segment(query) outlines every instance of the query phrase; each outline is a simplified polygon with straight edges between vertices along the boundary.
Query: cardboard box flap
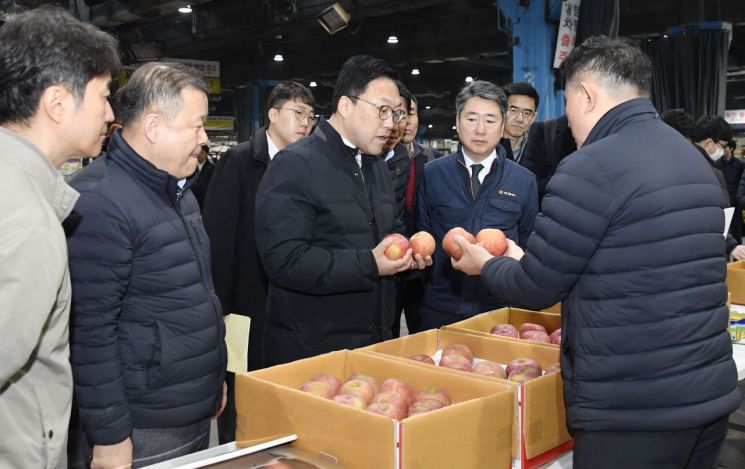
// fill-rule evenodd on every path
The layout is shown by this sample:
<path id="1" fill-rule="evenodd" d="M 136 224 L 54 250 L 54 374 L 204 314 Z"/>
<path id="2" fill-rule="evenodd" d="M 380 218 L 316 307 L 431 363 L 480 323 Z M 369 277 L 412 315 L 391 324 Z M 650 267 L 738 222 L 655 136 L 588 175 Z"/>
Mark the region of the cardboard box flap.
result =
<path id="1" fill-rule="evenodd" d="M 730 302 L 733 304 L 738 304 L 742 305 L 745 304 L 745 261 L 735 261 L 727 264 L 727 268 L 726 281 L 728 289 L 730 293 Z"/>

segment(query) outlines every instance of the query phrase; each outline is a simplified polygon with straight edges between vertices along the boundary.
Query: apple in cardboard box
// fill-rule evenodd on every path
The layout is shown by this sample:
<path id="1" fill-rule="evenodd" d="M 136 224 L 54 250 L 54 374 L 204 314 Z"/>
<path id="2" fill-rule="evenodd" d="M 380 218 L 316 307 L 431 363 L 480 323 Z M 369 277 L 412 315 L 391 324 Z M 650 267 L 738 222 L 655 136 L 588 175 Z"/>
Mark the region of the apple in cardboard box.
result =
<path id="1" fill-rule="evenodd" d="M 410 357 L 409 358 L 413 360 L 428 364 L 435 365 L 433 358 L 428 355 L 422 354 L 417 354 Z"/>
<path id="2" fill-rule="evenodd" d="M 322 373 L 314 376 L 310 381 L 327 382 L 333 391 L 333 395 L 337 393 L 342 384 L 340 380 L 333 376 L 326 374 Z"/>
<path id="3" fill-rule="evenodd" d="M 405 398 L 407 403 L 410 404 L 414 401 L 414 390 L 411 385 L 403 381 L 393 378 L 391 378 L 384 381 L 380 387 L 380 391 L 381 393 L 389 391 L 396 392 Z"/>
<path id="4" fill-rule="evenodd" d="M 538 377 L 541 376 L 541 372 L 533 367 L 519 367 L 515 368 L 509 373 L 508 378 L 511 381 L 519 383 L 523 383 Z"/>
<path id="5" fill-rule="evenodd" d="M 420 254 L 423 259 L 427 256 L 430 256 L 434 253 L 436 246 L 435 240 L 431 234 L 425 231 L 420 231 L 411 236 L 409 241 L 412 251 L 412 255 Z"/>
<path id="6" fill-rule="evenodd" d="M 528 358 L 518 358 L 513 360 L 508 364 L 505 369 L 505 373 L 509 376 L 514 369 L 521 368 L 531 367 L 537 370 L 540 376 L 542 369 L 539 363 L 535 360 Z"/>
<path id="7" fill-rule="evenodd" d="M 463 371 L 472 372 L 472 362 L 465 357 L 464 356 L 451 354 L 451 355 L 444 356 L 440 359 L 439 366 Z"/>
<path id="8" fill-rule="evenodd" d="M 554 330 L 549 336 L 550 344 L 561 345 L 561 328 Z"/>
<path id="9" fill-rule="evenodd" d="M 465 238 L 469 243 L 474 244 L 476 240 L 474 236 L 461 227 L 455 227 L 448 231 L 443 239 L 442 244 L 443 250 L 451 257 L 459 261 L 463 254 L 462 248 L 455 242 L 455 235 L 459 235 Z"/>
<path id="10" fill-rule="evenodd" d="M 312 381 L 308 381 L 303 384 L 300 388 L 301 391 L 321 397 L 325 399 L 331 399 L 334 395 L 330 384 L 326 382 Z"/>
<path id="11" fill-rule="evenodd" d="M 415 403 L 420 401 L 429 400 L 435 400 L 439 402 L 444 406 L 449 406 L 451 403 L 451 399 L 449 395 L 443 388 L 433 387 L 428 387 L 423 389 L 417 393 L 415 399 Z"/>
<path id="12" fill-rule="evenodd" d="M 544 332 L 540 331 L 527 331 L 520 334 L 520 338 L 526 340 L 540 343 L 544 343 L 549 344 L 550 340 L 548 334 Z"/>
<path id="13" fill-rule="evenodd" d="M 473 362 L 474 355 L 471 351 L 466 345 L 460 344 L 448 344 L 442 352 L 442 357 L 454 355 L 458 355 L 466 358 L 469 362 Z"/>
<path id="14" fill-rule="evenodd" d="M 384 239 L 393 238 L 394 242 L 385 249 L 384 253 L 385 257 L 393 261 L 398 260 L 404 257 L 406 253 L 409 248 L 409 240 L 404 236 L 400 234 L 396 233 L 385 235 Z"/>
<path id="15" fill-rule="evenodd" d="M 504 379 L 508 378 L 503 367 L 501 364 L 485 360 L 480 362 L 473 367 L 473 372 L 478 374 L 500 378 Z"/>
<path id="16" fill-rule="evenodd" d="M 541 332 L 547 333 L 547 332 L 544 326 L 537 324 L 531 323 L 527 323 L 527 322 L 520 325 L 519 332 L 521 335 L 526 332 L 529 331 L 543 331 Z"/>
<path id="17" fill-rule="evenodd" d="M 508 245 L 507 239 L 503 232 L 500 229 L 486 228 L 479 231 L 476 236 L 475 241 L 487 250 L 487 251 L 494 256 L 502 256 L 507 249 Z"/>
<path id="18" fill-rule="evenodd" d="M 371 384 L 366 381 L 355 379 L 345 382 L 338 391 L 338 394 L 349 394 L 361 397 L 367 406 L 371 401 L 375 394 L 375 391 Z"/>
<path id="19" fill-rule="evenodd" d="M 440 401 L 434 400 L 423 400 L 414 402 L 409 408 L 408 413 L 409 417 L 433 411 L 444 407 Z"/>
<path id="20" fill-rule="evenodd" d="M 347 380 L 362 380 L 368 382 L 372 386 L 374 390 L 375 395 L 378 391 L 379 387 L 378 383 L 376 379 L 370 376 L 359 373 L 353 373 Z"/>
<path id="21" fill-rule="evenodd" d="M 555 373 L 556 372 L 560 372 L 561 368 L 560 363 L 557 362 L 549 366 L 545 372 L 545 374 Z"/>
<path id="22" fill-rule="evenodd" d="M 375 395 L 372 401 L 373 404 L 380 403 L 390 404 L 395 407 L 398 411 L 400 415 L 407 415 L 408 411 L 409 403 L 406 398 L 399 393 L 394 391 L 385 391 Z"/>
<path id="23" fill-rule="evenodd" d="M 333 397 L 334 401 L 342 405 L 364 410 L 366 406 L 365 401 L 360 396 L 351 394 L 341 394 Z"/>
<path id="24" fill-rule="evenodd" d="M 491 328 L 490 333 L 495 335 L 508 337 L 519 338 L 519 333 L 517 329 L 513 325 L 509 324 L 497 324 Z"/>
<path id="25" fill-rule="evenodd" d="M 374 403 L 369 405 L 366 409 L 369 412 L 377 414 L 396 420 L 401 420 L 407 417 L 406 413 L 402 413 L 399 409 L 392 405 L 388 403 Z"/>

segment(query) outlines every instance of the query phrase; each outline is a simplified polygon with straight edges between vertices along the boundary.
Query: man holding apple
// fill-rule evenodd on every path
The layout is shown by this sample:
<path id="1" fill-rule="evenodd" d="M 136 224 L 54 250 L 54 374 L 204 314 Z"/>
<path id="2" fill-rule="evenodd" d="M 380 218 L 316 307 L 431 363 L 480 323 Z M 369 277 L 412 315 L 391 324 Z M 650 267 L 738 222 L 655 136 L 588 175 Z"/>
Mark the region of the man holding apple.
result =
<path id="1" fill-rule="evenodd" d="M 547 194 L 525 252 L 511 241 L 505 256 L 493 258 L 481 247 L 456 238 L 465 253 L 453 267 L 480 278 L 492 293 L 507 303 L 538 310 L 562 300 L 561 368 L 568 424 L 575 437 L 574 468 L 712 468 L 727 432 L 727 415 L 741 403 L 727 323 L 724 247 L 723 193 L 709 165 L 681 135 L 661 121 L 649 98 L 652 75 L 650 60 L 636 47 L 622 41 L 592 37 L 574 50 L 564 64 L 566 83 L 566 113 L 579 150 L 563 161 L 547 186 Z"/>

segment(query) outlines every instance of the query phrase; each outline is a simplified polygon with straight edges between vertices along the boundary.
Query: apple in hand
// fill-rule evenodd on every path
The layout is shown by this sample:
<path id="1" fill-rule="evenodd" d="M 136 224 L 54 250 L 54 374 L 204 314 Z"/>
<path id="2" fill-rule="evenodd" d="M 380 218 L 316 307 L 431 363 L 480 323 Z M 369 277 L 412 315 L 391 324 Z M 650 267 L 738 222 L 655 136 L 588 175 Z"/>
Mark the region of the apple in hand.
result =
<path id="1" fill-rule="evenodd" d="M 554 330 L 549 336 L 550 344 L 561 345 L 561 328 Z"/>
<path id="2" fill-rule="evenodd" d="M 403 258 L 409 248 L 409 240 L 404 236 L 397 233 L 393 233 L 385 236 L 384 239 L 393 238 L 394 242 L 388 246 L 384 252 L 384 255 L 389 259 L 394 261 Z"/>
<path id="3" fill-rule="evenodd" d="M 304 392 L 318 396 L 327 399 L 331 399 L 334 395 L 331 387 L 328 383 L 324 382 L 314 381 L 308 381 L 301 386 L 300 390 Z"/>
<path id="4" fill-rule="evenodd" d="M 535 360 L 527 358 L 518 358 L 513 360 L 506 366 L 505 371 L 508 376 L 514 369 L 519 368 L 531 367 L 537 370 L 540 375 L 542 369 L 539 363 Z"/>
<path id="5" fill-rule="evenodd" d="M 434 360 L 428 355 L 422 354 L 419 354 L 408 357 L 413 360 L 433 365 L 435 364 Z"/>
<path id="6" fill-rule="evenodd" d="M 311 380 L 312 381 L 324 382 L 328 383 L 333 391 L 333 395 L 337 393 L 342 384 L 340 380 L 333 376 L 321 373 L 314 376 Z"/>
<path id="7" fill-rule="evenodd" d="M 434 252 L 436 247 L 435 240 L 431 234 L 425 231 L 419 231 L 412 236 L 409 240 L 413 255 L 419 254 L 423 259 L 427 256 L 431 256 Z"/>
<path id="8" fill-rule="evenodd" d="M 530 323 L 523 323 L 522 325 L 521 323 L 519 330 L 520 334 L 521 334 L 528 331 L 541 331 L 545 333 L 547 333 L 547 332 L 544 326 L 538 324 Z"/>
<path id="9" fill-rule="evenodd" d="M 407 403 L 410 404 L 414 401 L 414 390 L 411 385 L 403 381 L 394 378 L 390 378 L 383 382 L 380 388 L 380 393 L 388 391 L 396 392 L 405 398 Z"/>
<path id="10" fill-rule="evenodd" d="M 333 397 L 334 401 L 340 404 L 351 407 L 365 410 L 366 404 L 363 398 L 357 395 L 349 394 L 341 394 Z"/>
<path id="11" fill-rule="evenodd" d="M 475 239 L 478 244 L 485 248 L 488 252 L 494 256 L 502 256 L 507 249 L 508 245 L 507 239 L 503 232 L 499 229 L 485 228 L 478 232 Z"/>
<path id="12" fill-rule="evenodd" d="M 375 390 L 373 388 L 368 382 L 361 380 L 350 380 L 343 384 L 337 394 L 350 394 L 358 396 L 362 398 L 366 405 L 370 403 L 375 394 Z"/>
<path id="13" fill-rule="evenodd" d="M 508 379 L 514 382 L 523 383 L 538 377 L 541 376 L 541 372 L 533 367 L 519 367 L 512 370 L 509 374 Z"/>
<path id="14" fill-rule="evenodd" d="M 470 349 L 466 345 L 460 344 L 450 344 L 443 349 L 442 353 L 442 357 L 453 355 L 459 355 L 465 357 L 469 362 L 473 361 L 474 356 Z"/>
<path id="15" fill-rule="evenodd" d="M 464 356 L 451 354 L 451 355 L 444 356 L 440 359 L 439 366 L 470 372 L 472 371 L 472 362 L 465 357 Z"/>
<path id="16" fill-rule="evenodd" d="M 549 344 L 550 342 L 549 336 L 545 332 L 539 331 L 527 331 L 520 334 L 520 338 L 526 340 L 536 342 Z"/>
<path id="17" fill-rule="evenodd" d="M 370 376 L 359 373 L 353 373 L 347 380 L 360 380 L 368 382 L 374 390 L 375 395 L 378 391 L 379 387 L 378 383 L 376 379 Z"/>
<path id="18" fill-rule="evenodd" d="M 478 374 L 500 378 L 504 379 L 508 378 L 502 365 L 494 362 L 488 361 L 483 361 L 476 364 L 473 368 L 473 372 Z"/>
<path id="19" fill-rule="evenodd" d="M 401 413 L 399 409 L 392 405 L 388 403 L 374 403 L 369 405 L 366 409 L 369 412 L 377 414 L 396 420 L 401 420 L 407 417 L 406 413 Z"/>
<path id="20" fill-rule="evenodd" d="M 426 399 L 427 400 L 416 401 L 409 407 L 408 412 L 409 417 L 429 412 L 444 407 L 440 401 L 436 400 L 432 400 Z"/>
<path id="21" fill-rule="evenodd" d="M 495 335 L 508 337 L 519 338 L 519 332 L 515 327 L 510 324 L 497 324 L 491 328 L 490 333 Z"/>
<path id="22" fill-rule="evenodd" d="M 463 254 L 463 250 L 455 241 L 455 235 L 459 235 L 466 239 L 469 243 L 474 244 L 476 240 L 474 236 L 461 227 L 455 227 L 448 231 L 443 239 L 442 244 L 443 250 L 450 256 L 456 260 L 459 260 Z"/>
<path id="23" fill-rule="evenodd" d="M 420 401 L 427 400 L 435 400 L 439 402 L 444 406 L 448 406 L 452 403 L 449 395 L 443 388 L 433 387 L 428 387 L 423 389 L 417 393 L 415 399 L 415 403 Z"/>

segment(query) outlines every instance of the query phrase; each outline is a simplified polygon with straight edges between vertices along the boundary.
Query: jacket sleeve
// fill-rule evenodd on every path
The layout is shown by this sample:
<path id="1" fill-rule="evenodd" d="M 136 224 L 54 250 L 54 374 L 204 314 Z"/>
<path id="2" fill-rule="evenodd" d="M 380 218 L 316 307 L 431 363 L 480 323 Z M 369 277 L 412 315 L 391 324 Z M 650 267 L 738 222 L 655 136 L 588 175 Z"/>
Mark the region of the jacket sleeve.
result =
<path id="1" fill-rule="evenodd" d="M 528 240 L 534 229 L 535 221 L 537 215 L 539 211 L 537 184 L 534 176 L 531 175 L 530 179 L 529 198 L 521 213 L 518 225 L 519 245 L 523 248 L 527 247 Z"/>
<path id="2" fill-rule="evenodd" d="M 745 172 L 743 172 L 743 173 L 740 180 L 736 195 L 739 203 L 740 207 L 745 207 Z"/>
<path id="3" fill-rule="evenodd" d="M 378 280 L 379 276 L 371 249 L 346 249 L 322 247 L 313 244 L 316 214 L 320 203 L 310 168 L 305 167 L 305 162 L 291 152 L 283 151 L 277 155 L 269 166 L 258 188 L 256 204 L 256 237 L 259 254 L 270 280 L 283 288 L 309 294 L 324 295 L 371 290 Z"/>
<path id="4" fill-rule="evenodd" d="M 483 282 L 493 294 L 509 304 L 538 310 L 548 307 L 566 298 L 599 245 L 617 205 L 609 189 L 611 185 L 591 158 L 572 158 L 563 162 L 549 184 L 542 211 L 536 218 L 535 230 L 529 240 L 525 254 L 520 262 L 508 257 L 496 257 L 485 264 L 481 276 Z"/>
<path id="5" fill-rule="evenodd" d="M 96 193 L 82 193 L 74 212 L 79 222 L 72 229 L 68 239 L 71 277 L 73 288 L 73 311 L 71 325 L 71 357 L 76 393 L 82 427 L 91 445 L 107 445 L 120 442 L 131 434 L 132 424 L 125 391 L 121 353 L 118 338 L 118 321 L 131 273 L 133 260 L 129 226 L 111 202 Z"/>
<path id="6" fill-rule="evenodd" d="M 218 162 L 207 190 L 203 212 L 204 226 L 210 240 L 213 280 L 216 292 L 221 301 L 224 314 L 229 314 L 233 312 L 233 303 L 235 283 L 235 256 L 238 239 L 238 228 L 243 197 L 241 178 L 245 175 L 241 164 L 246 162 L 242 159 L 251 155 L 239 155 L 235 147 L 229 150 Z"/>
<path id="7" fill-rule="evenodd" d="M 431 234 L 433 234 L 429 209 L 428 196 L 426 178 L 427 171 L 425 166 L 423 169 L 417 189 L 415 212 L 415 220 L 417 231 L 426 231 Z"/>

